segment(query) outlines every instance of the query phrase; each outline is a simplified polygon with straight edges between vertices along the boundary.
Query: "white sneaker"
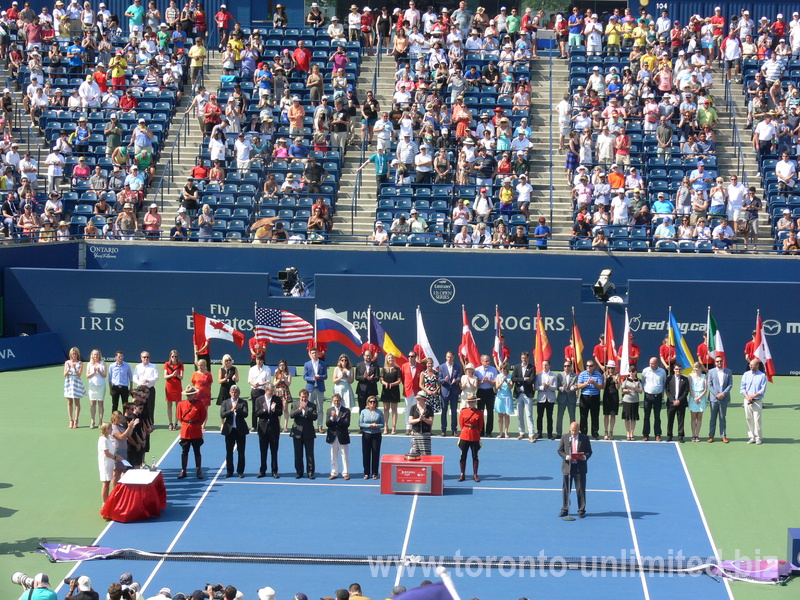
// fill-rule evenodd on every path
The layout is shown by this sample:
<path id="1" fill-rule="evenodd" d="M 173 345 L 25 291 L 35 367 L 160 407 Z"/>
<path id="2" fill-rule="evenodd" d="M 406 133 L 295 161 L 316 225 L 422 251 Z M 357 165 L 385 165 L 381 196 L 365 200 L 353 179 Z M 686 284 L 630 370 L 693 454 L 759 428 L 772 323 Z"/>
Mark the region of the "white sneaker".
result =
<path id="1" fill-rule="evenodd" d="M 757 442 L 756 441 L 754 438 L 750 438 L 747 443 L 749 444 L 753 444 Z"/>
<path id="2" fill-rule="evenodd" d="M 761 445 L 762 444 L 762 440 L 759 438 L 754 442 L 758 445 Z"/>

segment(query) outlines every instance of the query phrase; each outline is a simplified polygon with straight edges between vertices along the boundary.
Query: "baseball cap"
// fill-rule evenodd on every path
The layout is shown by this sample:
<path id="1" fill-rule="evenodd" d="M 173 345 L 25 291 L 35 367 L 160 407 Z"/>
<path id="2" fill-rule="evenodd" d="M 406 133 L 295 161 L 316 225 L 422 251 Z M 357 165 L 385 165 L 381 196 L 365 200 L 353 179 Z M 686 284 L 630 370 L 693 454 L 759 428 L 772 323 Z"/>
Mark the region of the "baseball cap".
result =
<path id="1" fill-rule="evenodd" d="M 83 592 L 89 592 L 92 588 L 92 584 L 91 579 L 87 576 L 83 575 L 78 578 L 77 583 L 79 590 Z"/>
<path id="2" fill-rule="evenodd" d="M 34 577 L 34 581 L 39 584 L 40 587 L 44 587 L 48 588 L 50 587 L 50 583 L 48 575 L 44 573 L 39 573 Z"/>
<path id="3" fill-rule="evenodd" d="M 275 590 L 268 586 L 263 588 L 262 588 L 257 591 L 258 599 L 261 600 L 275 600 Z"/>

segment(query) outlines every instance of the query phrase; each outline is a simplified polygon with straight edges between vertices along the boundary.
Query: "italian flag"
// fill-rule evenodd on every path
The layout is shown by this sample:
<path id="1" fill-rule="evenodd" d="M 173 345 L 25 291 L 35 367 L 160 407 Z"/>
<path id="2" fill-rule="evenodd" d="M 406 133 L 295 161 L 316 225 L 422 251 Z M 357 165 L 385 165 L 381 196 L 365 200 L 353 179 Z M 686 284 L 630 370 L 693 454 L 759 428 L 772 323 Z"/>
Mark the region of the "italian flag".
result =
<path id="1" fill-rule="evenodd" d="M 721 336 L 716 321 L 711 313 L 709 307 L 707 322 L 707 337 L 708 355 L 712 358 L 721 357 L 723 361 L 723 366 L 727 366 L 724 348 Z"/>

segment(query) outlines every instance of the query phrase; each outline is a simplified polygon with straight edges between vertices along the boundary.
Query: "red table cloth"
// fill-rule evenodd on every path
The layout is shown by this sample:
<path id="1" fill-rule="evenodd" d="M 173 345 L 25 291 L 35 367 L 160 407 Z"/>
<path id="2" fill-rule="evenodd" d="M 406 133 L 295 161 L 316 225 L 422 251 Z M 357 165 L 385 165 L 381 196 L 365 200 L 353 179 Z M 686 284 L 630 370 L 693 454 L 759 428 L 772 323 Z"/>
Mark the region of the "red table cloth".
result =
<path id="1" fill-rule="evenodd" d="M 162 472 L 153 473 L 149 483 L 118 483 L 101 509 L 101 514 L 104 518 L 115 521 L 128 523 L 161 516 L 161 512 L 166 506 L 167 495 Z"/>

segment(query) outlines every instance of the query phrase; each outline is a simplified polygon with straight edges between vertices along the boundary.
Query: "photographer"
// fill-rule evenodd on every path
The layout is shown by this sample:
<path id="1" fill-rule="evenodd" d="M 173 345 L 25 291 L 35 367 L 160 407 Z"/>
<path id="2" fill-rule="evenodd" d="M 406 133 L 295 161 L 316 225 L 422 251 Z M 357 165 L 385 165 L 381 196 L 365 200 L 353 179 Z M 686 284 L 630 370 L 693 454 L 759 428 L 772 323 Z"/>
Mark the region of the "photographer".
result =
<path id="1" fill-rule="evenodd" d="M 21 573 L 15 573 L 12 579 L 13 582 L 23 586 L 25 589 L 19 600 L 56 600 L 57 596 L 55 592 L 49 589 L 50 585 L 48 574 L 43 573 L 39 573 L 32 579 Z"/>
<path id="2" fill-rule="evenodd" d="M 65 597 L 66 599 L 79 600 L 99 600 L 99 594 L 92 589 L 92 584 L 91 579 L 87 576 L 84 575 L 77 578 L 68 578 L 64 580 L 64 583 L 69 585 L 69 590 Z M 75 593 L 77 587 L 78 593 Z"/>

